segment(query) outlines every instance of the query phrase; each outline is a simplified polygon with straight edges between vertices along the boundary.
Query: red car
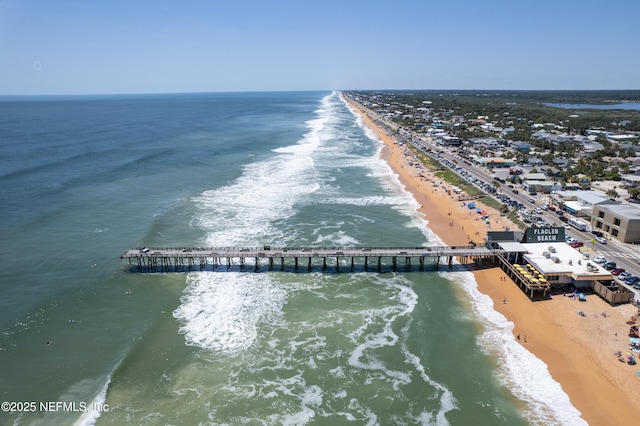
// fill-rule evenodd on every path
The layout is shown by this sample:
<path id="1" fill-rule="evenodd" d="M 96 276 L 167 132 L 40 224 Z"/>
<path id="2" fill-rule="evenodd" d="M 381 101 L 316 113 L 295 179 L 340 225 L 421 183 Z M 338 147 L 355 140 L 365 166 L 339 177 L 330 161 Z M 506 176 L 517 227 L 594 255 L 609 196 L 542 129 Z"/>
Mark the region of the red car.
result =
<path id="1" fill-rule="evenodd" d="M 618 275 L 626 271 L 625 270 L 624 268 L 615 268 L 610 271 L 612 275 Z"/>
<path id="2" fill-rule="evenodd" d="M 584 245 L 583 242 L 577 241 L 572 243 L 571 242 L 571 247 L 575 248 L 582 247 Z"/>

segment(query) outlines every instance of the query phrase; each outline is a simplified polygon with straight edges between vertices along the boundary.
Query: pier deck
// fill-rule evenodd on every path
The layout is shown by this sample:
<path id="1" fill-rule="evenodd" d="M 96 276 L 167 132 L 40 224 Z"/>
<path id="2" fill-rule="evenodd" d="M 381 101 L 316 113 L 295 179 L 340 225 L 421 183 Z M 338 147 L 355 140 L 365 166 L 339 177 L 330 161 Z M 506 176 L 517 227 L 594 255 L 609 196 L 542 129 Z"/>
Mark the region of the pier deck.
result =
<path id="1" fill-rule="evenodd" d="M 411 270 L 412 258 L 420 263 L 420 271 L 424 269 L 425 259 L 433 259 L 437 269 L 442 258 L 450 268 L 455 257 L 464 264 L 468 261 L 493 256 L 492 251 L 486 248 L 471 245 L 459 247 L 438 246 L 430 247 L 313 247 L 293 248 L 265 246 L 261 247 L 202 247 L 180 248 L 159 248 L 143 247 L 133 248 L 125 252 L 120 258 L 128 259 L 131 265 L 136 265 L 139 271 L 156 272 L 176 272 L 196 269 L 205 270 L 226 266 L 228 270 L 234 265 L 239 265 L 241 271 L 250 262 L 257 272 L 263 261 L 270 271 L 274 268 L 274 260 L 279 260 L 281 270 L 285 270 L 285 262 L 293 260 L 293 267 L 296 272 L 301 266 L 301 260 L 306 260 L 306 269 L 310 272 L 315 261 L 322 260 L 322 270 L 327 269 L 327 259 L 332 259 L 332 266 L 339 272 L 342 265 L 339 259 L 345 259 L 349 269 L 353 270 L 356 259 L 363 264 L 364 270 L 368 271 L 371 266 L 380 271 L 382 267 L 382 258 L 391 259 L 391 269 L 396 272 L 399 259 L 405 266 L 405 270 Z"/>

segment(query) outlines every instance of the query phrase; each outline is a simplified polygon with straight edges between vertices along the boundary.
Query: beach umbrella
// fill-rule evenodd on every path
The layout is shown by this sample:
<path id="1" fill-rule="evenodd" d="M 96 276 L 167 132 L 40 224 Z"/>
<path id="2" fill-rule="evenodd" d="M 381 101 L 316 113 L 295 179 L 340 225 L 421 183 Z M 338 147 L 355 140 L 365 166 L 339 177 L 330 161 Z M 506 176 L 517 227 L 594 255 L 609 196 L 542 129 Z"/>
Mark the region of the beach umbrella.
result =
<path id="1" fill-rule="evenodd" d="M 636 361 L 634 355 L 629 352 L 627 352 L 626 354 L 625 352 L 625 357 L 626 357 L 629 363 L 635 363 Z"/>

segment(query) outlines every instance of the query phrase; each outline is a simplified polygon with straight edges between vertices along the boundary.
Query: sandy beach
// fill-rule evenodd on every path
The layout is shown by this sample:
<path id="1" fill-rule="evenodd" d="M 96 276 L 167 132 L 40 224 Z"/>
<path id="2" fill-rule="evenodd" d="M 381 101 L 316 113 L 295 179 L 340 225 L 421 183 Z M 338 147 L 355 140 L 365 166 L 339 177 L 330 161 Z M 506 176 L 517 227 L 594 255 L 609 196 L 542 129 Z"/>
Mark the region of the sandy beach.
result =
<path id="1" fill-rule="evenodd" d="M 585 303 L 569 297 L 555 296 L 550 300 L 532 302 L 508 277 L 498 268 L 473 270 L 480 291 L 493 299 L 494 308 L 514 324 L 514 340 L 518 334 L 524 337 L 519 342 L 546 364 L 552 377 L 559 382 L 573 404 L 582 414 L 582 418 L 591 425 L 631 425 L 640 419 L 640 397 L 636 392 L 640 385 L 640 365 L 631 365 L 619 361 L 616 354 L 620 350 L 624 355 L 629 349 L 628 322 L 638 309 L 629 304 L 613 308 L 596 295 L 589 295 Z M 421 177 L 417 169 L 408 165 L 409 159 L 414 160 L 386 131 L 379 127 L 355 104 L 347 100 L 384 144 L 382 156 L 398 175 L 401 182 L 422 206 L 420 210 L 432 231 L 447 245 L 465 245 L 472 241 L 482 243 L 489 226 L 477 219 L 477 214 L 462 205 L 455 194 L 447 194 L 432 172 L 426 170 Z M 493 230 L 516 227 L 494 209 L 482 206 L 489 213 Z M 577 314 L 580 309 L 585 313 L 584 317 Z"/>

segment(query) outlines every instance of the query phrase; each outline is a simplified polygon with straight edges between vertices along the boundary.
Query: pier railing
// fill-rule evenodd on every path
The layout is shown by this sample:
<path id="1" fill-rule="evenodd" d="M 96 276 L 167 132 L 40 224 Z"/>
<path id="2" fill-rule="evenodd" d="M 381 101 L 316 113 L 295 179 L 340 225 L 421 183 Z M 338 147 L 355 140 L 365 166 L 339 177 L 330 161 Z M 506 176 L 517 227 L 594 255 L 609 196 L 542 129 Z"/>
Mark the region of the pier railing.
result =
<path id="1" fill-rule="evenodd" d="M 492 252 L 487 248 L 472 244 L 464 246 L 372 247 L 340 246 L 336 247 L 278 247 L 266 245 L 259 247 L 142 247 L 131 248 L 120 257 L 128 260 L 131 265 L 136 264 L 139 271 L 175 272 L 196 269 L 204 270 L 209 269 L 215 270 L 224 265 L 228 271 L 237 264 L 241 271 L 248 264 L 253 263 L 256 272 L 260 269 L 262 259 L 266 259 L 268 270 L 274 269 L 274 260 L 280 260 L 280 269 L 285 271 L 285 260 L 295 262 L 287 268 L 298 272 L 301 261 L 306 259 L 306 269 L 311 272 L 315 261 L 322 260 L 322 271 L 326 270 L 328 260 L 339 272 L 342 265 L 346 262 L 350 270 L 354 270 L 355 260 L 362 261 L 364 270 L 368 271 L 371 265 L 381 272 L 384 259 L 391 259 L 391 270 L 396 271 L 398 267 L 398 259 L 405 264 L 405 270 L 411 270 L 412 259 L 417 259 L 420 265 L 420 270 L 424 270 L 425 259 L 432 259 L 437 269 L 442 258 L 446 258 L 446 263 L 451 267 L 455 257 L 464 264 L 470 259 L 486 258 L 492 256 Z"/>

